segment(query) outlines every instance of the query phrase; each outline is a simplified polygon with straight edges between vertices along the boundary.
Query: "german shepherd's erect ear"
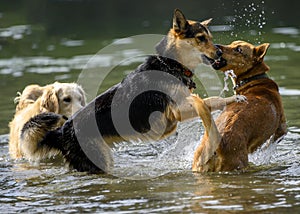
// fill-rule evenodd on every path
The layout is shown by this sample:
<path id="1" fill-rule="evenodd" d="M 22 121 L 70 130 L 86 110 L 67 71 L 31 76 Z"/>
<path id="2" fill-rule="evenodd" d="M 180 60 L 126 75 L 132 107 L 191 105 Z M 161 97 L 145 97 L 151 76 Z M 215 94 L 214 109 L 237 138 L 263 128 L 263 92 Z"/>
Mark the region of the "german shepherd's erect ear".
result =
<path id="1" fill-rule="evenodd" d="M 210 23 L 212 20 L 212 18 L 211 18 L 209 19 L 208 19 L 204 21 L 201 22 L 202 25 L 207 27 Z"/>
<path id="2" fill-rule="evenodd" d="M 174 11 L 173 22 L 173 28 L 175 32 L 179 34 L 182 33 L 186 32 L 189 24 L 184 15 L 179 9 L 175 9 Z"/>

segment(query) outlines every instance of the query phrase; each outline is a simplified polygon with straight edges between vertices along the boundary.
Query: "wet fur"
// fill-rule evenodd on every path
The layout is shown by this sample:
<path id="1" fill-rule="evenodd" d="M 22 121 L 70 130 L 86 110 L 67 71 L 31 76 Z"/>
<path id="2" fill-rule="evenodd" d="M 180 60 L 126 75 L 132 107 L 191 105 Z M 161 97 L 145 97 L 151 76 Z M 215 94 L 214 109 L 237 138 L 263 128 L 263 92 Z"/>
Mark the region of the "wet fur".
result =
<path id="1" fill-rule="evenodd" d="M 219 46 L 223 53 L 222 60 L 213 64 L 214 67 L 222 71 L 233 70 L 236 76 L 233 80 L 235 85 L 237 85 L 236 94 L 243 95 L 247 98 L 247 102 L 239 103 L 232 103 L 228 105 L 215 121 L 216 125 L 210 125 L 215 122 L 208 117 L 203 122 L 206 129 L 205 135 L 201 143 L 195 151 L 193 165 L 193 171 L 201 172 L 214 171 L 228 171 L 245 169 L 248 165 L 248 154 L 253 152 L 269 139 L 272 137 L 274 141 L 279 140 L 287 132 L 285 116 L 280 95 L 278 91 L 278 85 L 264 74 L 270 69 L 264 62 L 263 59 L 270 44 L 264 44 L 257 46 L 241 41 L 236 41 L 229 45 L 225 46 Z M 199 107 L 198 115 L 203 117 L 203 112 Z M 196 104 L 202 101 L 194 98 Z"/>

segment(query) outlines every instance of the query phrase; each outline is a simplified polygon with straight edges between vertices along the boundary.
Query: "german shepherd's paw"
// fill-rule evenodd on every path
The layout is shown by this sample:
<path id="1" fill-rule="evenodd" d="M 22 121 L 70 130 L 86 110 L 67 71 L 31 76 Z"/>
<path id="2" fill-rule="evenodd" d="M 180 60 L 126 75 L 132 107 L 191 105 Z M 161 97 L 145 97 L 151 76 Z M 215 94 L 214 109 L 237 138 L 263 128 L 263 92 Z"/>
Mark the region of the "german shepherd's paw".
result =
<path id="1" fill-rule="evenodd" d="M 235 96 L 235 100 L 238 104 L 239 103 L 247 102 L 247 97 L 243 95 L 234 95 Z"/>

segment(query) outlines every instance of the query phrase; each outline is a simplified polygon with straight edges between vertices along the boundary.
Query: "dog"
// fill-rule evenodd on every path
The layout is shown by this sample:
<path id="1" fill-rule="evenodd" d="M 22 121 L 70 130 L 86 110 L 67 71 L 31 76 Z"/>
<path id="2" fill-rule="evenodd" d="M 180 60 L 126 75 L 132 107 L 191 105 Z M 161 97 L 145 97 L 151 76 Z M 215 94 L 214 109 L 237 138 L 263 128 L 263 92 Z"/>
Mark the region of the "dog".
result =
<path id="1" fill-rule="evenodd" d="M 243 41 L 236 41 L 226 46 L 221 45 L 217 46 L 223 51 L 222 58 L 216 60 L 206 57 L 207 61 L 212 64 L 213 68 L 224 72 L 228 70 L 233 70 L 235 75 L 232 79 L 235 86 L 234 89 L 237 94 L 245 96 L 248 101 L 241 103 L 232 103 L 228 105 L 217 118 L 215 123 L 208 114 L 209 109 L 203 105 L 203 101 L 197 96 L 193 96 L 192 99 L 199 115 L 202 119 L 206 130 L 201 143 L 195 151 L 192 170 L 196 172 L 212 172 L 242 170 L 248 166 L 248 154 L 254 152 L 269 139 L 275 142 L 279 142 L 286 133 L 287 129 L 286 121 L 283 107 L 277 84 L 271 79 L 267 75 L 269 68 L 263 60 L 269 46 L 267 43 L 256 46 Z"/>
<path id="2" fill-rule="evenodd" d="M 146 60 L 120 82 L 101 94 L 65 122 L 63 126 L 55 130 L 50 131 L 44 127 L 35 127 L 35 124 L 43 123 L 43 116 L 49 120 L 49 114 L 41 114 L 29 121 L 24 127 L 22 134 L 26 136 L 33 130 L 46 135 L 42 141 L 37 142 L 38 146 L 48 149 L 56 149 L 61 151 L 69 167 L 78 171 L 86 171 L 90 173 L 96 173 L 109 172 L 113 163 L 111 151 L 111 146 L 115 143 L 126 141 L 137 141 L 158 140 L 166 137 L 175 131 L 178 123 L 198 116 L 193 106 L 186 101 L 196 86 L 192 79 L 193 71 L 202 60 L 202 53 L 214 59 L 219 59 L 222 53 L 213 43 L 211 35 L 207 27 L 210 20 L 199 22 L 187 20 L 182 12 L 176 8 L 173 18 L 173 26 L 165 37 L 156 46 L 157 55 L 148 56 Z M 238 96 L 233 96 L 228 98 L 212 97 L 202 101 L 212 109 L 218 109 L 229 103 L 237 101 Z M 54 120 L 58 120 L 53 113 Z"/>
<path id="3" fill-rule="evenodd" d="M 53 112 L 59 114 L 53 118 L 53 120 L 48 123 L 46 117 L 43 124 L 51 130 L 61 126 L 66 120 L 70 116 L 81 108 L 86 105 L 86 96 L 81 86 L 75 83 L 61 83 L 57 82 L 44 86 L 40 86 L 35 84 L 27 86 L 14 101 L 17 102 L 15 115 L 13 119 L 9 124 L 10 131 L 9 150 L 10 156 L 15 159 L 24 158 L 32 160 L 39 160 L 60 153 L 56 150 L 46 151 L 48 150 L 39 149 L 37 144 L 29 138 L 23 138 L 21 133 L 24 125 L 27 122 L 33 117 L 44 112 Z M 37 132 L 33 131 L 35 138 L 41 140 L 41 135 Z"/>

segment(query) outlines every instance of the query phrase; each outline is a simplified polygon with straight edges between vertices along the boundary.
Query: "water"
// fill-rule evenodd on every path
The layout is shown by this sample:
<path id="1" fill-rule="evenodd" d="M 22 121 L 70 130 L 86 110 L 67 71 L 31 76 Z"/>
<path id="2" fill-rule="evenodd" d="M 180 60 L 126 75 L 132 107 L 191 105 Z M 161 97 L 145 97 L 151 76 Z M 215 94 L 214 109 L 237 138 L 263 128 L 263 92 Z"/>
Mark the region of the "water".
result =
<path id="1" fill-rule="evenodd" d="M 233 23 L 222 23 L 212 26 L 214 38 L 219 43 L 226 44 L 236 39 L 248 39 L 253 42 L 270 42 L 271 46 L 265 59 L 271 69 L 269 76 L 279 84 L 289 128 L 288 133 L 281 142 L 259 150 L 254 154 L 250 155 L 251 165 L 245 172 L 215 173 L 191 173 L 192 154 L 203 135 L 203 127 L 199 119 L 180 124 L 177 135 L 161 141 L 148 144 L 142 143 L 119 144 L 114 148 L 115 168 L 112 175 L 92 175 L 70 171 L 64 165 L 61 159 L 44 161 L 39 164 L 29 163 L 23 160 L 17 161 L 11 160 L 8 154 L 8 124 L 14 113 L 13 101 L 17 91 L 21 91 L 27 84 L 36 83 L 43 85 L 57 80 L 69 82 L 77 80 L 86 64 L 95 53 L 106 45 L 115 42 L 118 47 L 126 47 L 134 42 L 131 38 L 114 40 L 122 35 L 113 36 L 109 39 L 67 35 L 45 36 L 35 24 L 11 22 L 11 25 L 3 26 L 0 31 L 0 98 L 0 204 L 3 213 L 28 212 L 40 213 L 51 212 L 93 212 L 146 213 L 175 212 L 198 213 L 298 213 L 300 209 L 300 118 L 299 111 L 300 107 L 299 64 L 300 51 L 299 26 L 292 25 L 277 25 L 269 29 L 265 29 L 272 20 L 258 20 L 248 14 L 244 16 L 245 8 L 252 11 L 254 7 L 259 16 L 265 10 L 267 3 L 246 3 L 239 12 L 233 13 L 232 17 L 242 16 Z M 105 68 L 116 64 L 120 57 L 130 58 L 118 66 L 105 78 L 99 92 L 119 81 L 143 60 L 133 56 L 146 54 L 143 48 L 119 48 L 113 53 L 95 56 L 89 68 Z M 223 88 L 224 76 L 201 66 L 196 72 L 197 92 L 202 96 L 219 95 Z M 262 35 L 249 33 L 249 28 L 262 32 Z M 237 26 L 248 26 L 236 34 Z M 10 13 L 2 12 L 0 18 L 5 19 Z M 165 23 L 160 33 L 165 32 Z M 232 90 L 228 91 L 226 95 L 232 94 Z M 230 34 L 234 28 L 234 35 Z M 227 88 L 232 89 L 230 83 Z M 148 30 L 143 27 L 143 32 Z M 38 38 L 44 38 L 41 42 Z"/>

